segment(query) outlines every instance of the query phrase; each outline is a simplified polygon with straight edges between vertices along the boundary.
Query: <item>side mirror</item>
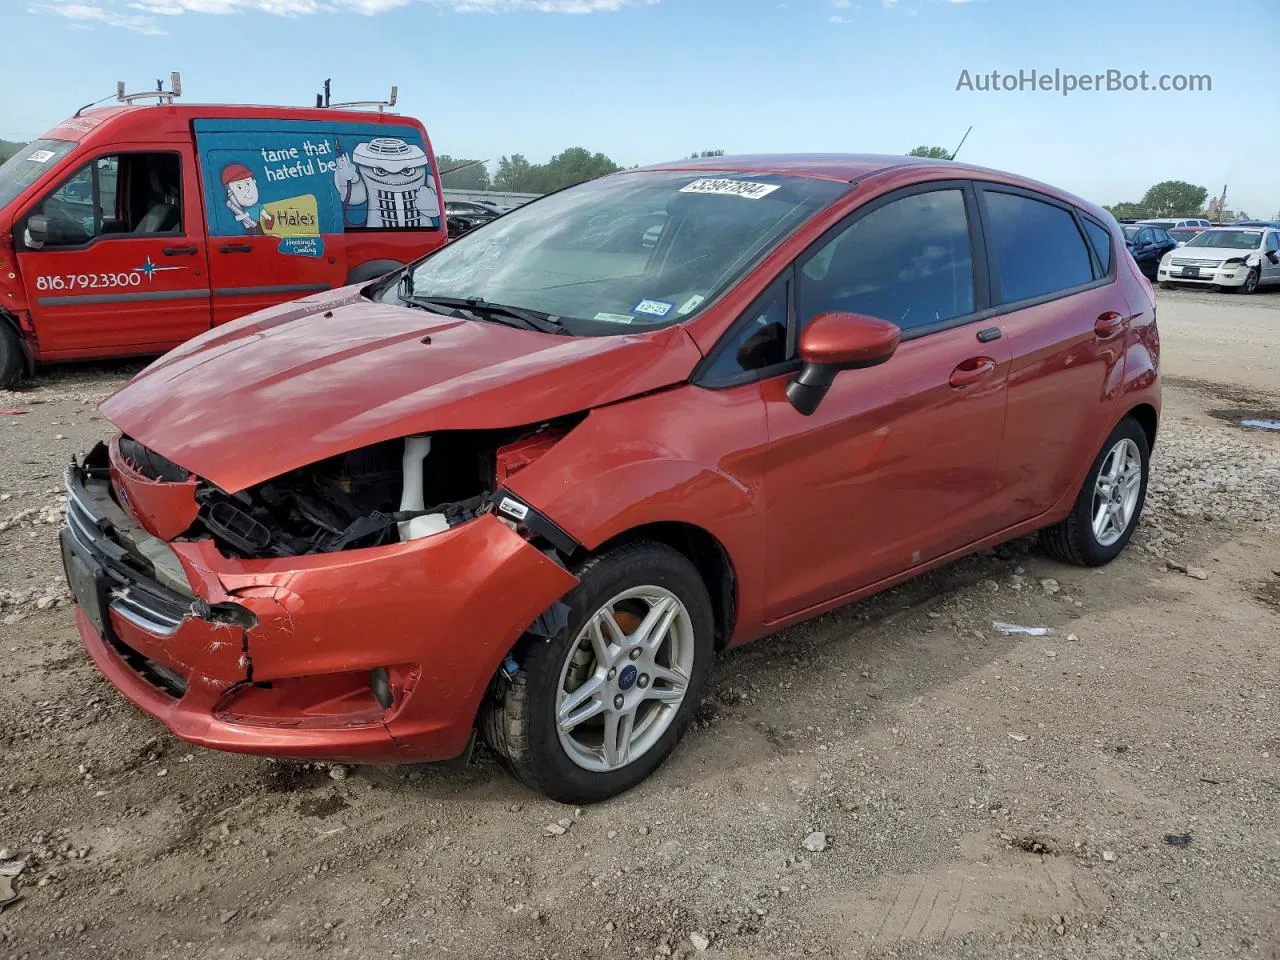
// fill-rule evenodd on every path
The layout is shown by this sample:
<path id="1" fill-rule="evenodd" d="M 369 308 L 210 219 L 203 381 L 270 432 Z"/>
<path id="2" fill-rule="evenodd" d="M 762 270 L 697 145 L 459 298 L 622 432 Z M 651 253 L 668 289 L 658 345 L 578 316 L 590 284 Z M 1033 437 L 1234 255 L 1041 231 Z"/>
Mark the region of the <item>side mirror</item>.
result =
<path id="1" fill-rule="evenodd" d="M 786 388 L 787 398 L 801 415 L 811 415 L 828 391 L 837 373 L 843 370 L 871 367 L 888 361 L 899 345 L 901 332 L 897 325 L 885 320 L 867 315 L 841 312 L 824 312 L 813 317 L 800 335 L 799 354 L 804 366 L 798 375 Z"/>
<path id="2" fill-rule="evenodd" d="M 1280 255 L 1275 251 L 1269 251 L 1267 255 L 1270 262 L 1274 265 L 1280 262 Z"/>
<path id="3" fill-rule="evenodd" d="M 49 240 L 49 221 L 47 215 L 37 214 L 28 218 L 25 229 L 24 238 L 24 243 L 28 248 L 38 249 L 44 246 Z"/>

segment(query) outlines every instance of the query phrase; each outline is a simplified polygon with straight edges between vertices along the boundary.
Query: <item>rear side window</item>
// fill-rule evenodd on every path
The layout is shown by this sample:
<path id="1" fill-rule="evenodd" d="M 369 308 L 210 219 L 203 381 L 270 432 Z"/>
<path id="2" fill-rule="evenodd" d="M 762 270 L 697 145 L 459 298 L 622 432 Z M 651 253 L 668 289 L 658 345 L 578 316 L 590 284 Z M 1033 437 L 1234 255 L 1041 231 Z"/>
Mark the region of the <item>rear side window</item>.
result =
<path id="1" fill-rule="evenodd" d="M 1054 294 L 1092 282 L 1093 276 L 1090 258 L 1073 216 L 1061 207 L 1020 195 L 984 190 L 987 211 L 988 243 L 1002 303 L 1011 303 Z"/>
<path id="2" fill-rule="evenodd" d="M 803 264 L 798 281 L 798 312 L 802 325 L 820 312 L 837 311 L 861 313 L 889 320 L 906 331 L 966 315 L 974 311 L 973 267 L 968 222 L 962 189 L 950 188 L 904 196 L 857 218 Z"/>
<path id="3" fill-rule="evenodd" d="M 1112 255 L 1112 240 L 1110 232 L 1100 225 L 1085 217 L 1083 221 L 1087 235 L 1100 263 L 1103 276 L 1110 275 Z"/>

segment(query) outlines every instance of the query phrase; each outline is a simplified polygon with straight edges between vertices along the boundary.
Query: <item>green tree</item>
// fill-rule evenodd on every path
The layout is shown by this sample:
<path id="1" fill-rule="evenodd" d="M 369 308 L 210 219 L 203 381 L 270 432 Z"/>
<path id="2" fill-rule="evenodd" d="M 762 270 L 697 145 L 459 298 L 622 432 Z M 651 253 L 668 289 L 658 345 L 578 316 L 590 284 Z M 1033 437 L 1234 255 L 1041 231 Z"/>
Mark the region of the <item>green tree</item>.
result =
<path id="1" fill-rule="evenodd" d="M 908 152 L 907 156 L 947 160 L 953 159 L 950 151 L 943 147 L 937 146 L 929 146 L 921 145 Z"/>
<path id="2" fill-rule="evenodd" d="M 581 147 L 571 147 L 554 156 L 545 164 L 535 166 L 531 172 L 532 192 L 548 193 L 618 171 L 622 168 L 602 153 L 593 153 Z"/>
<path id="3" fill-rule="evenodd" d="M 442 184 L 445 189 L 466 190 L 490 190 L 490 179 L 488 171 L 484 163 L 445 154 L 436 154 L 436 166 L 442 173 Z"/>
<path id="4" fill-rule="evenodd" d="M 497 172 L 492 179 L 492 189 L 516 192 L 531 192 L 531 175 L 534 168 L 523 155 L 514 154 L 510 157 L 504 156 L 500 159 Z"/>
<path id="5" fill-rule="evenodd" d="M 1203 207 L 1207 194 L 1206 188 L 1181 181 L 1166 181 L 1153 185 L 1146 193 L 1140 203 L 1150 217 L 1175 217 L 1196 216 Z"/>
<path id="6" fill-rule="evenodd" d="M 720 157 L 725 156 L 725 151 L 721 149 L 709 150 L 698 151 L 691 154 L 688 159 L 698 159 Z"/>
<path id="7" fill-rule="evenodd" d="M 0 140 L 0 164 L 6 161 L 24 147 L 24 143 Z"/>
<path id="8" fill-rule="evenodd" d="M 1121 202 L 1116 204 L 1103 207 L 1119 220 L 1130 219 L 1142 219 L 1148 217 L 1148 212 L 1145 206 L 1139 203 L 1125 202 Z"/>

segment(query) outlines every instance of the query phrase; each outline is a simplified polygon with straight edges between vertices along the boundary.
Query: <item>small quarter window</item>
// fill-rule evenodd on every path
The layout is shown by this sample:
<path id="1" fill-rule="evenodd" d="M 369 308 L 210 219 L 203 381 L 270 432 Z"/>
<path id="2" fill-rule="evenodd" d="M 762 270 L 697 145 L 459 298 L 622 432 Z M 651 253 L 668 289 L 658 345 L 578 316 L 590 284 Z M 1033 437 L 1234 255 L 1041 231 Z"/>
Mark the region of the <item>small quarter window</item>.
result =
<path id="1" fill-rule="evenodd" d="M 1110 275 L 1112 256 L 1112 238 L 1110 232 L 1104 227 L 1085 217 L 1083 221 L 1087 235 L 1101 265 L 1102 276 Z"/>
<path id="2" fill-rule="evenodd" d="M 706 369 L 703 379 L 713 382 L 730 380 L 749 372 L 760 370 L 782 363 L 786 358 L 787 320 L 787 282 L 779 281 L 756 302 L 719 343 L 711 365 Z"/>

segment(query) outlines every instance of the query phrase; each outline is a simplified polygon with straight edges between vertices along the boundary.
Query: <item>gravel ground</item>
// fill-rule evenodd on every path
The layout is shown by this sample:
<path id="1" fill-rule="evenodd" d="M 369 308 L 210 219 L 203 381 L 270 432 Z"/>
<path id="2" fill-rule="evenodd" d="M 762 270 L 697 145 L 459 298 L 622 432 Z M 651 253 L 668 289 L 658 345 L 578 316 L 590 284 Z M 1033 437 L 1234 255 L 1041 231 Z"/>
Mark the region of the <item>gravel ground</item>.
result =
<path id="1" fill-rule="evenodd" d="M 669 956 L 935 958 L 1280 957 L 1280 436 L 1239 428 L 1238 419 L 1280 410 L 1280 292 L 1246 298 L 1160 292 L 1167 397 L 1149 502 L 1134 548 L 1101 572 L 1061 566 L 1020 540 L 722 657 L 695 728 L 667 765 L 637 791 L 581 811 L 532 796 L 483 755 L 469 767 L 338 767 L 270 762 L 189 748 L 125 703 L 88 663 L 75 637 L 54 548 L 63 464 L 107 431 L 93 406 L 137 366 L 56 369 L 30 390 L 0 395 L 0 407 L 29 411 L 0 417 L 0 552 L 0 854 L 0 899 L 7 860 L 22 860 L 18 901 L 0 913 L 0 956 L 225 958 L 473 956 L 665 958 Z M 993 620 L 1050 627 L 1048 637 L 1002 636 Z"/>

